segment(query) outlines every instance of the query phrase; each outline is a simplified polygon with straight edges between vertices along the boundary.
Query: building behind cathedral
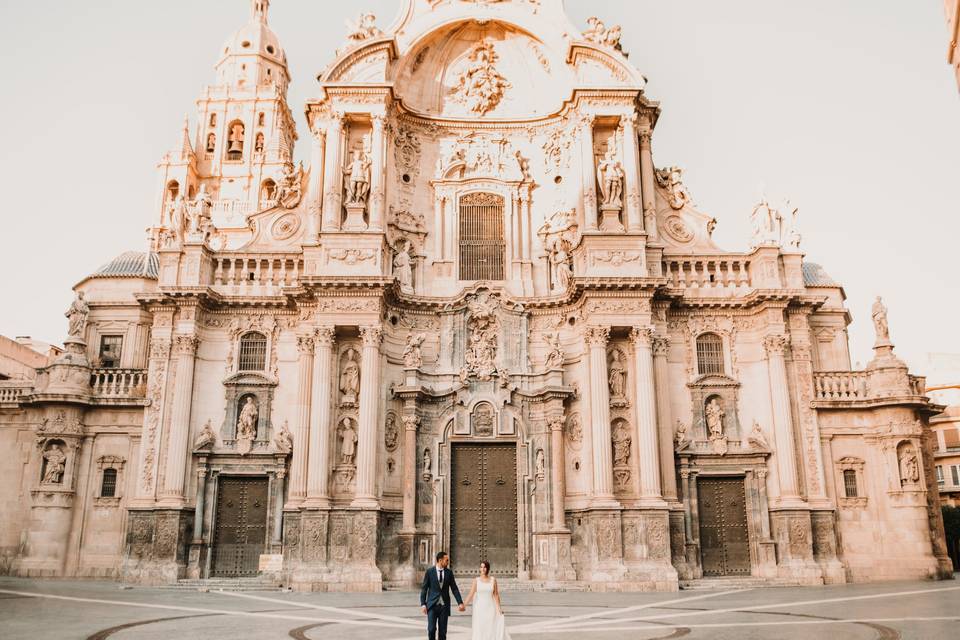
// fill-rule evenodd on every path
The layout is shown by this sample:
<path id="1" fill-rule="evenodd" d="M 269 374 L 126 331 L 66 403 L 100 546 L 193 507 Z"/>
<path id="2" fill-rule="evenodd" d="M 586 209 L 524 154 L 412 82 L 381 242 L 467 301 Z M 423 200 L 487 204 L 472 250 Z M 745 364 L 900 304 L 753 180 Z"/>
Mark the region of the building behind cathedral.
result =
<path id="1" fill-rule="evenodd" d="M 773 584 L 811 584 L 948 576 L 929 418 L 941 411 L 895 354 L 883 302 L 874 304 L 875 357 L 863 371 L 850 368 L 844 290 L 821 266 L 804 260 L 796 212 L 762 201 L 750 213 L 754 231 L 748 251 L 721 250 L 711 239 L 716 220 L 695 207 L 678 167 L 656 168 L 652 151 L 660 108 L 620 45 L 620 27 L 596 19 L 572 25 L 558 0 L 405 0 L 395 24 L 381 27 L 370 13 L 360 16 L 305 107 L 308 129 L 298 133 L 286 96 L 291 79 L 281 42 L 268 25 L 268 0 L 252 1 L 250 19 L 220 47 L 213 83 L 198 97 L 196 114 L 161 161 L 155 207 L 142 215 L 149 228 L 149 250 L 124 253 L 77 283 L 63 352 L 30 375 L 0 383 L 0 570 L 22 576 L 98 576 L 145 584 L 249 576 L 309 590 L 375 590 L 412 583 L 440 549 L 466 570 L 489 558 L 497 575 L 542 586 L 572 584 L 600 590 L 669 590 L 704 577 L 742 577 Z M 307 165 L 291 161 L 298 140 L 311 146 Z"/>

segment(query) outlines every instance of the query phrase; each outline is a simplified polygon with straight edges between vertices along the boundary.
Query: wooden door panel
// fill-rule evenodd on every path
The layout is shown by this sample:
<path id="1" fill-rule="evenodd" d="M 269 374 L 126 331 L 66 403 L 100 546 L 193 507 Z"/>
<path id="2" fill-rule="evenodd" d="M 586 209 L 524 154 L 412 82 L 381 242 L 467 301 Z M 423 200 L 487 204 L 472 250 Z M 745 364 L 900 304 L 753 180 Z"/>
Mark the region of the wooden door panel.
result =
<path id="1" fill-rule="evenodd" d="M 219 482 L 214 539 L 212 575 L 228 577 L 255 576 L 258 572 L 259 557 L 265 549 L 268 499 L 268 482 L 266 478 L 222 477 Z"/>
<path id="2" fill-rule="evenodd" d="M 745 506 L 744 482 L 742 478 L 722 478 L 699 478 L 697 483 L 699 508 L 701 560 L 704 576 L 750 575 L 750 551 Z"/>

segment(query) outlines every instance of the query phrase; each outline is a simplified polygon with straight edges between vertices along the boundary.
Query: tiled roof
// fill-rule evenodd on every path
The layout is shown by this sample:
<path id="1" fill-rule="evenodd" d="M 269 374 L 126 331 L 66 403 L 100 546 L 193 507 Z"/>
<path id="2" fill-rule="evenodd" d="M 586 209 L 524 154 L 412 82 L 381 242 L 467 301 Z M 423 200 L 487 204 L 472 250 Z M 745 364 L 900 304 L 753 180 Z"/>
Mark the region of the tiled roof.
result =
<path id="1" fill-rule="evenodd" d="M 823 286 L 827 287 L 832 286 L 839 286 L 839 284 L 831 278 L 820 264 L 811 262 L 804 261 L 802 264 L 802 273 L 805 286 L 812 287 Z"/>
<path id="2" fill-rule="evenodd" d="M 122 254 L 100 267 L 89 277 L 98 278 L 135 277 L 153 279 L 157 279 L 159 263 L 157 254 L 152 252 L 140 252 L 130 251 Z"/>

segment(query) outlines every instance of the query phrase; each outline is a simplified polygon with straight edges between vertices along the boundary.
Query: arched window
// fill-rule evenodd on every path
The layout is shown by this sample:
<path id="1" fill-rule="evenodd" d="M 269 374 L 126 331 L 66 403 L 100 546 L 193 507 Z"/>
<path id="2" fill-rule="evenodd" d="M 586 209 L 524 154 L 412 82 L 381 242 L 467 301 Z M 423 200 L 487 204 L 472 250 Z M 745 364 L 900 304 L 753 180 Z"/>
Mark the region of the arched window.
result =
<path id="1" fill-rule="evenodd" d="M 276 183 L 271 179 L 267 179 L 262 184 L 260 198 L 262 203 L 264 203 L 275 200 L 276 196 Z"/>
<path id="2" fill-rule="evenodd" d="M 264 126 L 265 120 L 265 113 L 263 112 L 259 112 L 258 116 L 258 120 L 257 122 L 258 126 Z"/>
<path id="3" fill-rule="evenodd" d="M 267 339 L 264 334 L 257 332 L 250 332 L 243 335 L 240 340 L 239 357 L 239 371 L 261 371 L 265 369 Z"/>
<path id="4" fill-rule="evenodd" d="M 858 492 L 856 472 L 854 469 L 843 469 L 844 491 L 845 497 L 850 498 L 858 497 Z"/>
<path id="5" fill-rule="evenodd" d="M 242 122 L 237 120 L 230 123 L 227 132 L 228 138 L 227 142 L 226 159 L 232 161 L 237 161 L 242 160 L 243 154 L 245 132 L 245 128 Z"/>
<path id="6" fill-rule="evenodd" d="M 696 341 L 696 345 L 698 368 L 699 375 L 705 375 L 724 374 L 723 342 L 719 335 L 712 333 L 706 333 L 697 337 Z"/>
<path id="7" fill-rule="evenodd" d="M 116 496 L 117 480 L 117 469 L 113 468 L 107 468 L 103 470 L 100 497 L 106 498 Z"/>
<path id="8" fill-rule="evenodd" d="M 460 232 L 459 272 L 461 280 L 504 280 L 504 257 L 505 247 L 503 227 L 504 207 L 504 197 L 491 193 L 471 193 L 463 196 L 460 200 L 459 208 L 460 220 L 459 228 Z"/>

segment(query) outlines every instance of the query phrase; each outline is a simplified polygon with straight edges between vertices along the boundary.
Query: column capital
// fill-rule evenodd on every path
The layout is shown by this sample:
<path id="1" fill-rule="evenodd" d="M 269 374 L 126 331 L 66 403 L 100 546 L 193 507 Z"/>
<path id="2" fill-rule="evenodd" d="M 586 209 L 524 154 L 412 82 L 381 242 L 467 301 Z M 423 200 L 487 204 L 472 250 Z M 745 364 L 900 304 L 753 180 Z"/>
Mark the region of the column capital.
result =
<path id="1" fill-rule="evenodd" d="M 377 113 L 375 114 L 371 114 L 370 117 L 372 125 L 375 131 L 379 129 L 382 130 L 386 122 L 386 115 Z"/>
<path id="2" fill-rule="evenodd" d="M 314 340 L 312 336 L 307 335 L 305 336 L 297 336 L 297 343 L 298 353 L 302 355 L 312 355 L 314 352 Z"/>
<path id="3" fill-rule="evenodd" d="M 670 337 L 658 335 L 653 337 L 652 342 L 652 349 L 655 357 L 664 357 L 668 354 L 670 343 Z"/>
<path id="4" fill-rule="evenodd" d="M 636 129 L 639 121 L 639 114 L 634 110 L 631 114 L 625 114 L 621 116 L 619 122 L 619 126 L 625 129 L 630 128 Z"/>
<path id="5" fill-rule="evenodd" d="M 786 335 L 776 334 L 774 335 L 768 335 L 764 337 L 763 344 L 768 356 L 772 356 L 777 355 L 782 356 L 790 342 L 790 338 Z"/>
<path id="6" fill-rule="evenodd" d="M 179 355 L 194 355 L 199 344 L 200 340 L 196 335 L 190 334 L 179 334 L 173 336 L 173 352 Z"/>
<path id="7" fill-rule="evenodd" d="M 652 131 L 648 129 L 640 129 L 638 133 L 641 148 L 649 149 L 652 139 Z"/>
<path id="8" fill-rule="evenodd" d="M 405 431 L 409 431 L 416 432 L 420 422 L 419 416 L 412 414 L 402 415 L 401 420 L 402 424 Z"/>
<path id="9" fill-rule="evenodd" d="M 558 414 L 552 416 L 548 418 L 548 424 L 550 432 L 557 432 L 555 431 L 563 432 L 565 424 L 565 416 L 562 414 Z"/>
<path id="10" fill-rule="evenodd" d="M 315 143 L 320 143 L 325 142 L 327 132 L 323 125 L 323 122 L 320 120 L 316 120 L 313 127 L 311 127 L 310 132 Z"/>
<path id="11" fill-rule="evenodd" d="M 378 326 L 360 326 L 359 330 L 363 346 L 366 347 L 379 347 L 382 339 L 382 328 Z"/>
<path id="12" fill-rule="evenodd" d="M 609 340 L 610 327 L 606 326 L 596 325 L 587 327 L 584 331 L 584 337 L 586 341 L 591 348 L 605 348 Z"/>
<path id="13" fill-rule="evenodd" d="M 335 327 L 331 325 L 324 325 L 316 328 L 314 335 L 315 347 L 332 347 L 335 340 Z"/>
<path id="14" fill-rule="evenodd" d="M 651 326 L 637 326 L 632 328 L 629 337 L 636 347 L 640 347 L 651 348 L 655 338 L 655 328 Z"/>

